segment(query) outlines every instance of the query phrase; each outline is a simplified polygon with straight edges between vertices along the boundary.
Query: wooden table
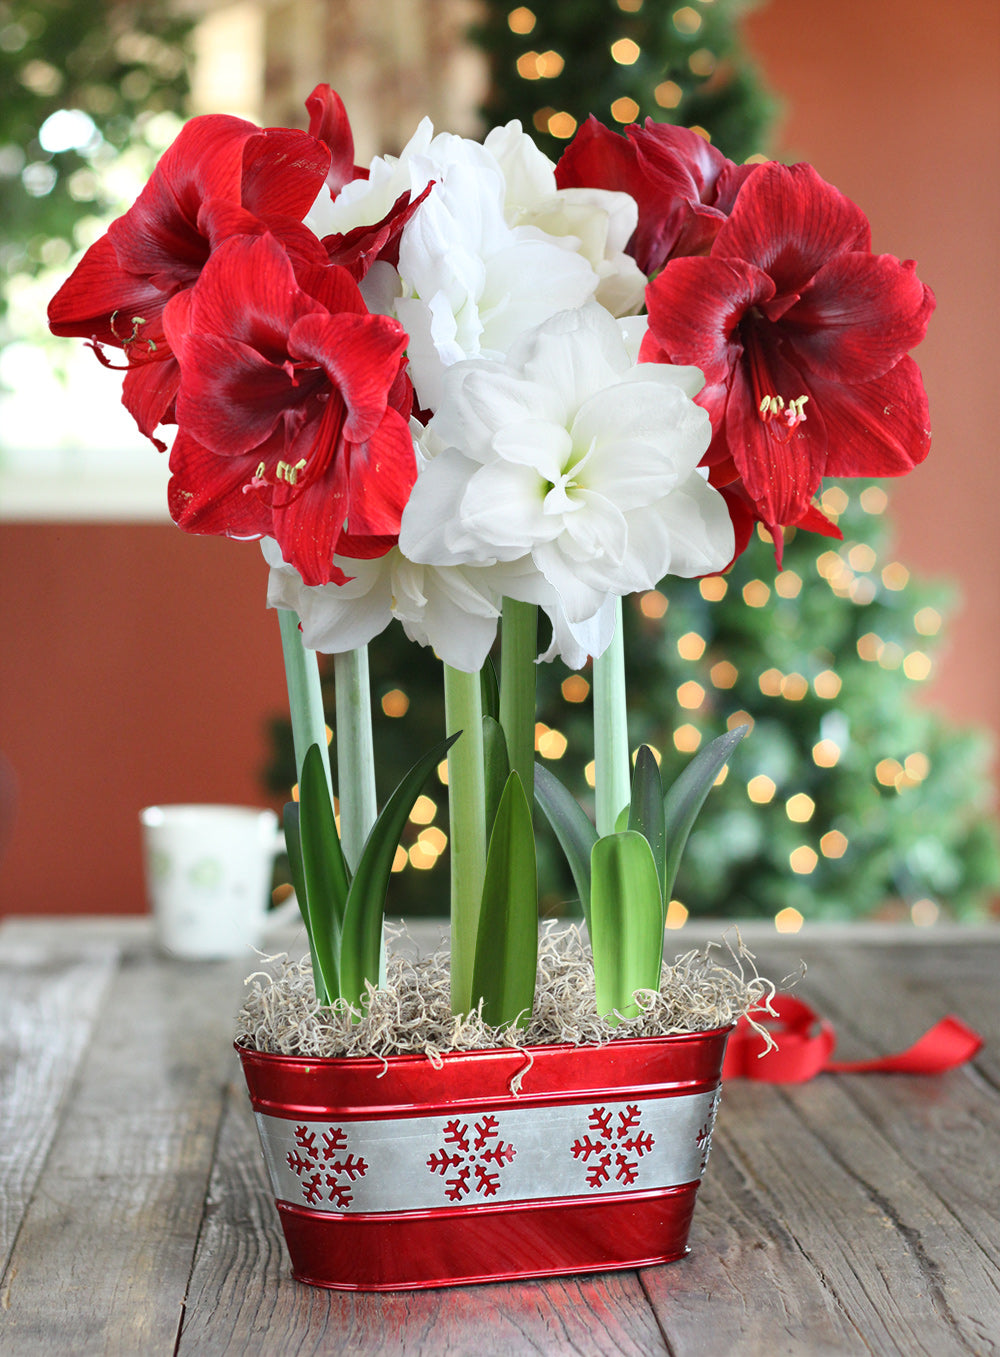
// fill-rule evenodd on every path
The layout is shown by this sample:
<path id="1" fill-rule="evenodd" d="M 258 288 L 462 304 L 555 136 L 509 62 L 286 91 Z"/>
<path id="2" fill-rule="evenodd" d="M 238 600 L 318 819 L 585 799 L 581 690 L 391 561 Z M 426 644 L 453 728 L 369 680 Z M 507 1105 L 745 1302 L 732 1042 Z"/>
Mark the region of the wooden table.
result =
<path id="1" fill-rule="evenodd" d="M 955 1012 L 986 1036 L 988 1045 L 974 1063 L 941 1076 L 830 1075 L 790 1088 L 734 1080 L 727 1087 L 686 1260 L 666 1267 L 569 1279 L 379 1295 L 327 1292 L 297 1284 L 291 1277 L 230 1035 L 248 963 L 182 963 L 157 957 L 146 919 L 7 921 L 0 927 L 0 1159 L 2 1166 L 0 1350 L 6 1357 L 95 1354 L 130 1357 L 356 1353 L 455 1354 L 761 1354 L 988 1354 L 1000 1352 L 1000 932 L 810 928 L 790 939 L 757 925 L 745 931 L 764 972 L 780 980 L 804 957 L 810 969 L 796 991 L 837 1025 L 843 1059 L 902 1049 L 946 1012 Z"/>

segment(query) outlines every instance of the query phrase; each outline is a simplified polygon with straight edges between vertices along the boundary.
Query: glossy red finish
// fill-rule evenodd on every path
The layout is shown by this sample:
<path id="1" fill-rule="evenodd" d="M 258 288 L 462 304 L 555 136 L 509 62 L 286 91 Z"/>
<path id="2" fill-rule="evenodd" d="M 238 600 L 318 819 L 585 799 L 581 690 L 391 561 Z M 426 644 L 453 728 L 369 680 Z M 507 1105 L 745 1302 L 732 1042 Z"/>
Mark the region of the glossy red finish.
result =
<path id="1" fill-rule="evenodd" d="M 321 1211 L 283 1201 L 277 1202 L 295 1277 L 312 1285 L 353 1290 L 394 1290 L 637 1267 L 674 1260 L 685 1254 L 698 1180 L 675 1187 L 583 1197 L 466 1205 L 380 1213 Z M 374 1059 L 312 1059 L 266 1055 L 238 1048 L 254 1110 L 267 1116 L 305 1122 L 373 1120 L 531 1106 L 556 1106 L 712 1092 L 718 1085 L 729 1028 L 674 1037 L 613 1042 L 601 1047 L 537 1046 L 528 1051 L 498 1050 L 448 1054 L 438 1069 L 423 1055 Z M 512 1093 L 511 1082 L 521 1072 L 520 1092 Z"/>

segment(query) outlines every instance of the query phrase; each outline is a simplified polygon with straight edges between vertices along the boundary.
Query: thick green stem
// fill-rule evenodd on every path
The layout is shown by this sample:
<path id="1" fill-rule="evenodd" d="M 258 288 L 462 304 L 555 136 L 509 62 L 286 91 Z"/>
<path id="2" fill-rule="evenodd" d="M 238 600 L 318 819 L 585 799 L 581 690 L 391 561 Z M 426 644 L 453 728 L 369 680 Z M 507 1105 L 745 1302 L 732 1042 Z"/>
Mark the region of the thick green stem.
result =
<path id="1" fill-rule="evenodd" d="M 593 703 L 597 831 L 601 837 L 614 832 L 618 816 L 630 800 L 630 761 L 628 743 L 624 650 L 622 627 L 622 605 L 620 597 L 616 604 L 616 621 L 613 639 L 606 651 L 594 661 Z"/>
<path id="2" fill-rule="evenodd" d="M 446 733 L 463 732 L 448 753 L 451 884 L 451 992 L 453 1013 L 465 1013 L 472 1007 L 472 982 L 486 859 L 485 784 L 480 677 L 444 665 Z"/>
<path id="3" fill-rule="evenodd" d="M 304 646 L 298 616 L 291 610 L 277 609 L 278 615 L 292 727 L 297 778 L 301 781 L 302 763 L 311 744 L 318 744 L 324 761 L 328 785 L 332 791 L 332 779 L 330 774 L 325 717 L 316 652 Z"/>
<path id="4" fill-rule="evenodd" d="M 377 815 L 376 791 L 367 647 L 334 655 L 334 664 L 338 781 L 340 796 L 340 837 L 345 858 L 352 872 L 357 868 L 363 846 Z"/>
<path id="5" fill-rule="evenodd" d="M 533 782 L 536 691 L 537 605 L 507 598 L 503 598 L 501 631 L 502 643 L 500 689 L 500 722 L 506 741 L 510 769 L 517 772 L 531 804 Z"/>

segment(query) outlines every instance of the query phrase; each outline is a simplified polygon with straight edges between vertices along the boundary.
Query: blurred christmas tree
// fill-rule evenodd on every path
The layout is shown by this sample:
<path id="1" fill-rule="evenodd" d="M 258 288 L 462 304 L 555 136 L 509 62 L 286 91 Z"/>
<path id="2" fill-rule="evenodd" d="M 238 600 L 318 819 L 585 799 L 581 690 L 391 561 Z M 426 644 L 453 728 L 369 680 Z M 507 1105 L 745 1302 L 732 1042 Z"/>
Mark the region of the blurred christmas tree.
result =
<path id="1" fill-rule="evenodd" d="M 826 488 L 821 504 L 845 534 L 842 544 L 801 532 L 788 534 L 783 570 L 776 573 L 772 546 L 756 539 L 727 576 L 699 581 L 669 580 L 625 609 L 632 743 L 649 742 L 661 756 L 665 780 L 673 780 L 691 754 L 725 727 L 748 723 L 752 728 L 723 781 L 714 789 L 691 838 L 676 886 L 675 923 L 691 913 L 773 917 L 785 909 L 811 919 L 857 917 L 901 905 L 917 923 L 932 923 L 941 912 L 962 918 L 983 914 L 1000 881 L 1000 850 L 989 810 L 988 749 L 981 733 L 958 730 L 918 702 L 918 688 L 933 673 L 933 649 L 944 627 L 949 590 L 916 580 L 887 551 L 886 493 L 880 485 L 855 482 Z M 588 679 L 542 674 L 540 716 L 575 749 L 589 747 Z M 568 780 L 581 787 L 592 771 L 571 760 Z"/>
<path id="2" fill-rule="evenodd" d="M 664 4 L 641 0 L 551 0 L 534 8 L 509 3 L 480 5 L 484 18 L 470 36 L 488 53 L 492 83 L 482 111 L 489 127 L 517 117 L 546 153 L 556 159 L 579 124 L 591 114 L 617 128 L 647 118 L 703 128 L 737 162 L 762 151 L 766 129 L 774 113 L 774 100 L 767 95 L 741 44 L 737 24 L 751 5 L 745 0 L 700 0 L 693 4 Z"/>
<path id="3" fill-rule="evenodd" d="M 160 149 L 179 124 L 172 120 L 169 135 L 146 136 L 159 114 L 183 114 L 189 85 L 190 38 L 195 19 L 164 0 L 118 0 L 112 5 L 91 4 L 86 0 L 0 0 L 0 257 L 4 278 L 64 265 L 76 250 L 90 243 L 96 227 L 102 230 L 113 210 L 120 209 L 114 178 L 121 173 L 121 155 L 127 148 L 139 180 L 148 174 Z"/>
<path id="4" fill-rule="evenodd" d="M 625 612 L 632 745 L 648 742 L 660 753 L 665 779 L 673 780 L 689 756 L 728 725 L 753 725 L 725 780 L 713 790 L 688 846 L 668 921 L 676 925 L 690 913 L 737 917 L 781 915 L 789 928 L 806 918 L 851 918 L 892 907 L 928 924 L 942 912 L 964 918 L 985 912 L 1000 883 L 1000 847 L 989 811 L 988 749 L 981 733 L 957 730 L 914 699 L 932 670 L 932 649 L 945 621 L 948 589 L 911 580 L 906 567 L 887 556 L 886 494 L 879 484 L 827 486 L 821 504 L 845 534 L 842 544 L 804 532 L 789 533 L 782 572 L 776 573 L 772 546 L 756 539 L 726 578 L 670 580 L 659 590 L 628 601 Z M 741 0 L 664 7 L 640 0 L 557 0 L 539 9 L 488 4 L 475 38 L 489 51 L 494 79 L 485 115 L 491 125 L 518 118 L 553 158 L 591 111 L 614 127 L 647 116 L 700 127 L 731 159 L 761 152 L 773 106 L 740 50 L 737 23 L 748 6 Z M 380 801 L 442 729 L 440 665 L 393 626 L 370 646 Z M 587 806 L 592 738 L 589 676 L 556 664 L 540 666 L 536 751 Z M 389 911 L 444 915 L 447 909 L 447 791 L 440 779 L 419 802 L 397 858 L 399 874 Z M 556 846 L 539 827 L 542 913 L 576 912 L 572 885 Z M 289 731 L 279 723 L 270 786 L 283 794 L 295 773 Z"/>

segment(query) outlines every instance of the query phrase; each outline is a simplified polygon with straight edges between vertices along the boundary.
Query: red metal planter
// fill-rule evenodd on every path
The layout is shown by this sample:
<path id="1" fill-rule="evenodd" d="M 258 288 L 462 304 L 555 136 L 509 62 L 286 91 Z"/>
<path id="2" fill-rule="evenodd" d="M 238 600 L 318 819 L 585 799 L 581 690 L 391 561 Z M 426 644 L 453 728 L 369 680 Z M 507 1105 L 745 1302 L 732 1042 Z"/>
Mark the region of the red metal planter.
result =
<path id="1" fill-rule="evenodd" d="M 600 1047 L 544 1046 L 525 1052 L 507 1049 L 448 1054 L 439 1069 L 421 1055 L 377 1059 L 307 1059 L 239 1051 L 296 1279 L 313 1285 L 352 1290 L 392 1290 L 626 1268 L 670 1261 L 684 1255 L 696 1193 L 708 1156 L 728 1029 L 670 1037 L 612 1042 Z"/>

